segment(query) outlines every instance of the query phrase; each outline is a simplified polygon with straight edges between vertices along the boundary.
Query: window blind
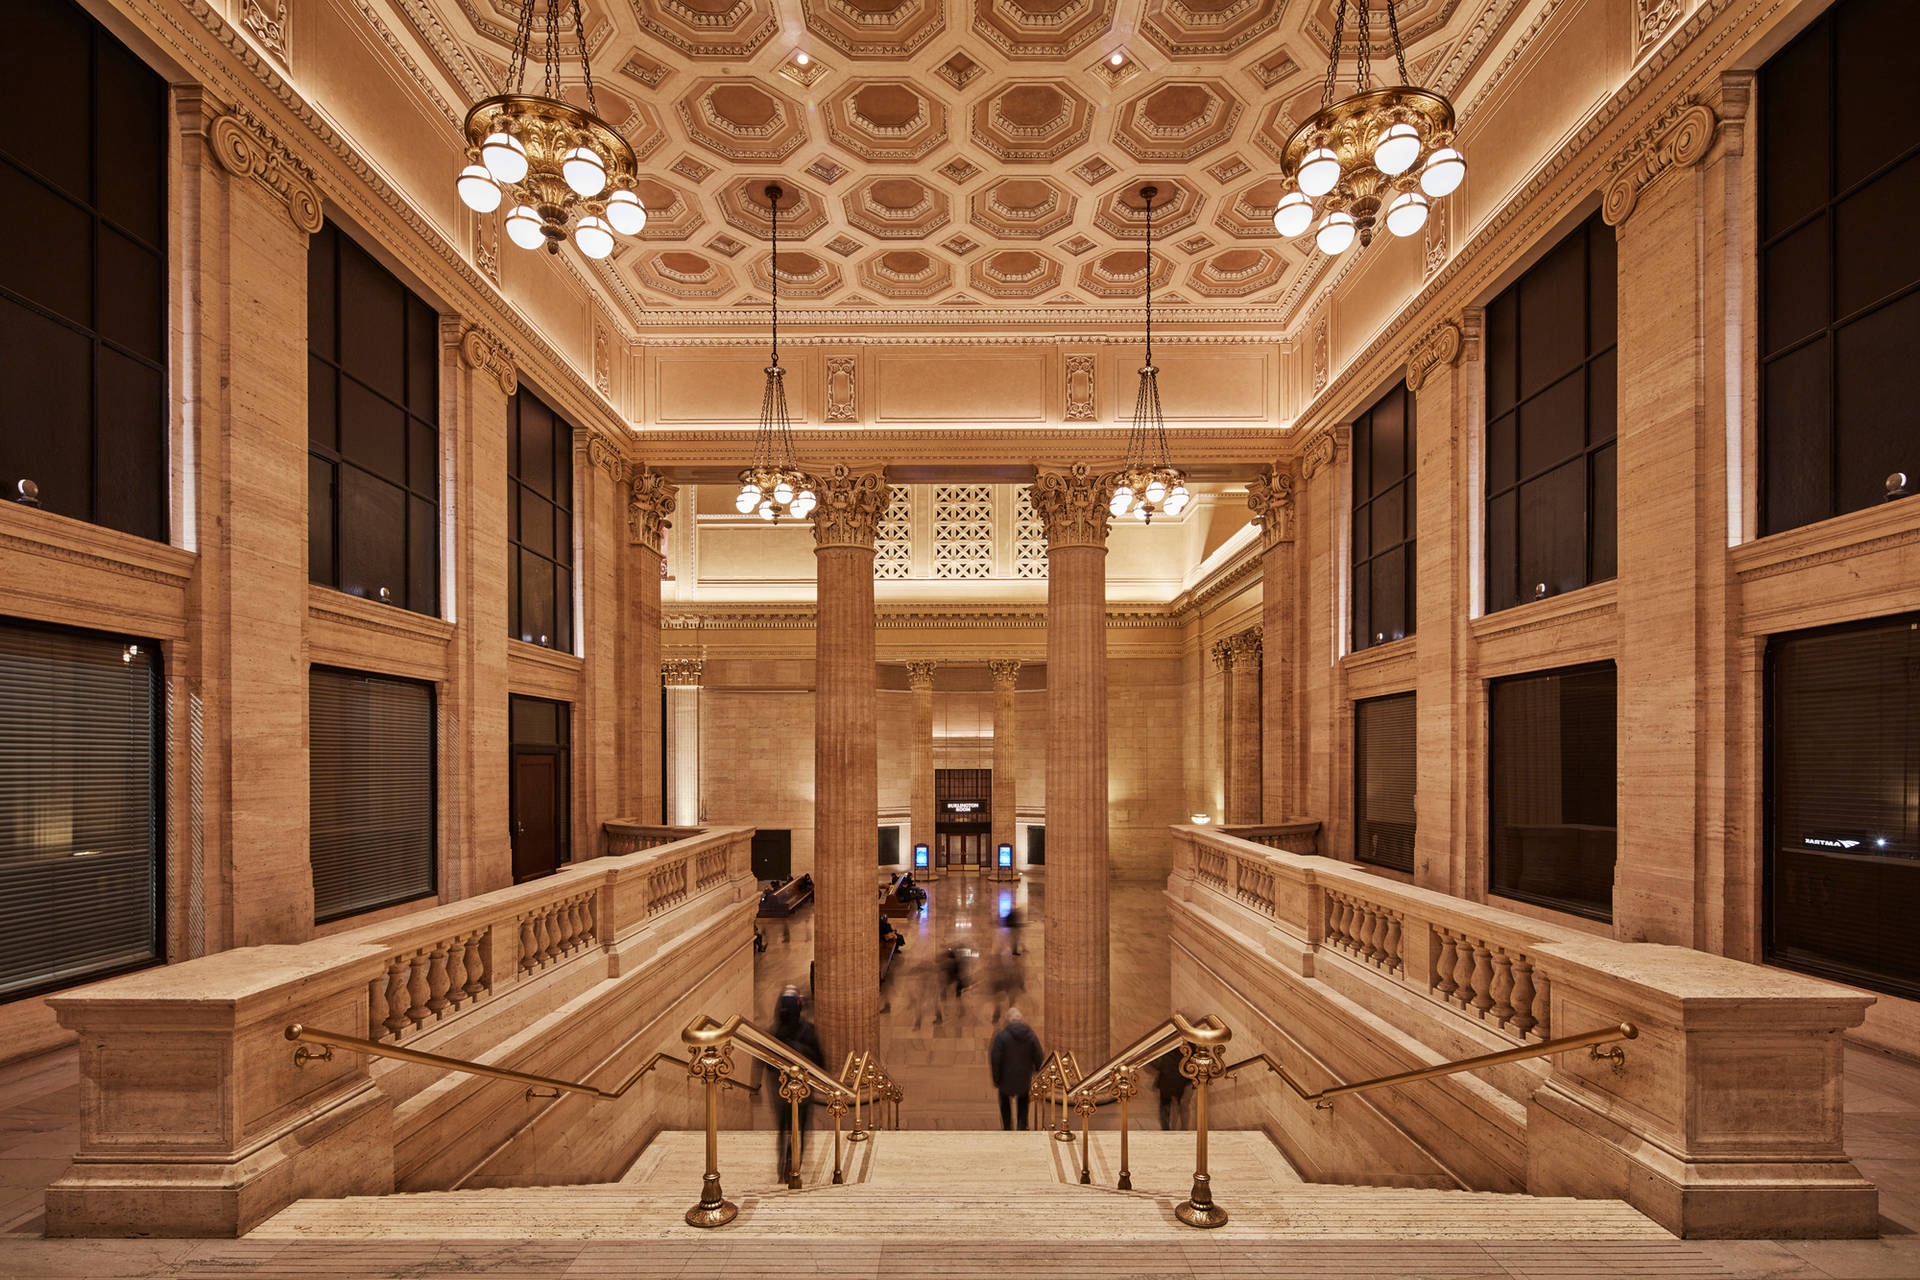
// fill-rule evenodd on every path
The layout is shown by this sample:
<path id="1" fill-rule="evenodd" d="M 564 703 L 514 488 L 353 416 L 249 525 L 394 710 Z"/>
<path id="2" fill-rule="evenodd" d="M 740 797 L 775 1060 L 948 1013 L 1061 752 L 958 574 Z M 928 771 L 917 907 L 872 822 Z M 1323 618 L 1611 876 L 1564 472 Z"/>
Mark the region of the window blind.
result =
<path id="1" fill-rule="evenodd" d="M 1392 868 L 1411 873 L 1414 868 L 1416 732 L 1414 693 L 1405 693 L 1355 702 L 1355 856 L 1358 861 Z"/>
<path id="2" fill-rule="evenodd" d="M 317 922 L 327 922 L 436 893 L 434 690 L 422 682 L 314 667 L 310 680 L 311 857 Z"/>
<path id="3" fill-rule="evenodd" d="M 159 673 L 156 646 L 146 641 L 0 623 L 0 1002 L 160 961 Z"/>

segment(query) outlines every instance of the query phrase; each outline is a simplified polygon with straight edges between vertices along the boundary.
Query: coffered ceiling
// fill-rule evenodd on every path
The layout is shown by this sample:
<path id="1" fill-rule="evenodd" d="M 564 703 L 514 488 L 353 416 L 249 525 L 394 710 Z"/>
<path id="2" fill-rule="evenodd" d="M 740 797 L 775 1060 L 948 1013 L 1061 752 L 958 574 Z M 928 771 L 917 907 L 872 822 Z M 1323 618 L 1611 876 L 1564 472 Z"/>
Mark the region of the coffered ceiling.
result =
<path id="1" fill-rule="evenodd" d="M 640 155 L 648 226 L 599 269 L 627 308 L 718 313 L 763 302 L 776 271 L 783 297 L 816 308 L 1058 308 L 1069 325 L 1075 308 L 1106 307 L 1141 297 L 1146 279 L 1142 183 L 1156 183 L 1154 291 L 1170 307 L 1240 308 L 1268 325 L 1290 325 L 1328 269 L 1305 238 L 1286 242 L 1272 228 L 1280 150 L 1289 131 L 1319 104 L 1335 0 L 584 0 L 586 39 L 596 67 L 598 108 Z M 1531 25 L 1525 15 L 1555 0 L 1401 0 L 1400 24 L 1414 78 L 1455 94 Z M 470 101 L 501 85 L 517 8 L 515 0 L 367 0 L 412 32 L 449 83 Z M 784 186 L 779 260 L 767 251 L 769 180 Z M 1391 66 L 1381 3 L 1373 57 Z"/>

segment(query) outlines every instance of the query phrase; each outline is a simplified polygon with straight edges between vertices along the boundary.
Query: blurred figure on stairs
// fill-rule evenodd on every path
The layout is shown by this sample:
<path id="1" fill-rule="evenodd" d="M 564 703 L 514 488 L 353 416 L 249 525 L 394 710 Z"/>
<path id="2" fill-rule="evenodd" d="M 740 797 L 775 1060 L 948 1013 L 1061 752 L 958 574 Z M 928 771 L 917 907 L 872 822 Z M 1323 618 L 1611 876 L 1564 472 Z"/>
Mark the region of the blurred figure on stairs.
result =
<path id="1" fill-rule="evenodd" d="M 1154 1061 L 1155 1082 L 1159 1097 L 1159 1113 L 1162 1130 L 1186 1129 L 1186 1098 L 1193 1082 L 1181 1072 L 1182 1052 L 1177 1047 Z"/>
<path id="2" fill-rule="evenodd" d="M 1012 1130 L 1016 1105 L 1019 1130 L 1029 1128 L 1029 1089 L 1032 1079 L 1044 1062 L 1045 1056 L 1037 1036 L 1029 1026 L 1018 1008 L 1008 1010 L 1006 1024 L 992 1038 L 989 1052 L 991 1076 L 999 1096 L 999 1107 L 1003 1130 Z"/>
<path id="3" fill-rule="evenodd" d="M 803 1015 L 803 1002 L 796 986 L 788 985 L 777 1000 L 771 1034 L 796 1054 L 825 1071 L 824 1055 L 815 1026 Z M 784 1183 L 790 1171 L 799 1167 L 803 1154 L 805 1130 L 810 1126 L 811 1098 L 800 1101 L 798 1133 L 794 1131 L 786 1111 L 788 1104 L 775 1092 L 773 1096 L 777 1128 L 782 1132 L 780 1177 Z"/>

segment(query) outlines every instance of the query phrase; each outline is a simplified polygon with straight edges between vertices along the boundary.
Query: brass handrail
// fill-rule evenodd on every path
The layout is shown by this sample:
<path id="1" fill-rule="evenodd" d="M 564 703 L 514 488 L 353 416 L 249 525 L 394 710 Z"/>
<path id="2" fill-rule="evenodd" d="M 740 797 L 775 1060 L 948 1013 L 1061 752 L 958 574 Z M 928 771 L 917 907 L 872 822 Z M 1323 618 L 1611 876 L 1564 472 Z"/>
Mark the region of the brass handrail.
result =
<path id="1" fill-rule="evenodd" d="M 1264 1051 L 1226 1067 L 1220 1074 L 1227 1079 L 1245 1067 L 1262 1063 L 1281 1078 L 1296 1095 L 1319 1110 L 1331 1109 L 1333 1098 L 1377 1088 L 1395 1086 L 1555 1054 L 1589 1046 L 1593 1059 L 1611 1061 L 1616 1071 L 1624 1067 L 1625 1050 L 1619 1047 L 1602 1052 L 1600 1045 L 1637 1038 L 1637 1027 L 1629 1021 L 1615 1026 L 1405 1072 L 1352 1083 L 1336 1085 L 1309 1093 L 1282 1066 Z"/>
<path id="2" fill-rule="evenodd" d="M 302 1068 L 310 1061 L 332 1061 L 332 1049 L 336 1047 L 368 1055 L 528 1085 L 527 1097 L 546 1096 L 533 1092 L 542 1088 L 587 1095 L 600 1100 L 617 1100 L 662 1061 L 682 1061 L 670 1052 L 657 1052 L 610 1091 L 590 1085 L 392 1045 L 313 1028 L 297 1023 L 285 1027 L 285 1039 L 323 1045 L 327 1052 L 318 1054 L 304 1045 L 294 1050 L 294 1064 Z M 756 1094 L 757 1087 L 728 1080 L 725 1086 Z"/>

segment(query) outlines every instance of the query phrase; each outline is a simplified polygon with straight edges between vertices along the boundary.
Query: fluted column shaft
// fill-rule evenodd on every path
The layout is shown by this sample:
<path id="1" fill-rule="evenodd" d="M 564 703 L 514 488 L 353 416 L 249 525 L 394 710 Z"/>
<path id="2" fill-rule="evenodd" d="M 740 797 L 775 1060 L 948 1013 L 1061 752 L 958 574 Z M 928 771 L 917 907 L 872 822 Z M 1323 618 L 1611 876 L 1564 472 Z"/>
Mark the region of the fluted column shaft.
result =
<path id="1" fill-rule="evenodd" d="M 1234 747 L 1232 642 L 1230 638 L 1223 638 L 1210 646 L 1210 652 L 1220 684 L 1218 744 L 1219 758 L 1219 821 L 1226 823 L 1231 810 L 1232 764 Z"/>
<path id="2" fill-rule="evenodd" d="M 1001 871 L 997 852 L 1002 844 L 1016 845 L 1016 688 L 1020 661 L 1015 659 L 989 661 L 994 683 L 992 804 L 990 866 L 994 878 L 1013 878 L 1011 870 Z"/>
<path id="3" fill-rule="evenodd" d="M 1295 721 L 1293 685 L 1296 647 L 1294 478 L 1291 470 L 1277 465 L 1269 475 L 1257 477 L 1249 486 L 1249 505 L 1262 532 L 1261 718 L 1262 722 L 1260 822 L 1283 822 L 1297 815 L 1297 799 L 1292 792 L 1293 758 L 1300 748 Z"/>
<path id="4" fill-rule="evenodd" d="M 661 681 L 662 641 L 661 622 L 662 534 L 675 507 L 677 486 L 655 472 L 636 468 L 629 477 L 628 538 L 625 571 L 626 622 L 621 639 L 626 648 L 621 672 L 627 683 L 625 742 L 626 765 L 621 808 L 644 823 L 665 822 Z"/>
<path id="5" fill-rule="evenodd" d="M 1258 627 L 1234 635 L 1231 650 L 1232 680 L 1229 691 L 1231 701 L 1227 823 L 1234 825 L 1258 825 L 1262 820 L 1261 786 L 1262 782 L 1261 635 Z"/>
<path id="6" fill-rule="evenodd" d="M 1091 475 L 1082 463 L 1067 475 L 1043 473 L 1033 486 L 1033 501 L 1048 535 L 1048 745 L 1046 772 L 1048 846 L 1046 908 L 1045 1028 L 1049 1049 L 1071 1050 L 1088 1067 L 1105 1059 L 1110 1041 L 1107 677 L 1104 573 L 1112 477 Z"/>
<path id="7" fill-rule="evenodd" d="M 661 676 L 666 687 L 667 824 L 679 826 L 697 825 L 700 821 L 700 692 L 704 663 L 701 658 L 667 660 L 661 664 Z"/>
<path id="8" fill-rule="evenodd" d="M 875 900 L 877 823 L 876 654 L 873 564 L 875 522 L 887 499 L 887 484 L 876 474 L 856 475 L 836 466 L 832 475 L 814 480 L 819 503 L 813 513 L 817 568 L 814 865 L 815 902 L 814 981 L 816 1022 L 829 1063 L 841 1063 L 846 1053 L 877 1045 L 878 1001 Z"/>
<path id="9" fill-rule="evenodd" d="M 908 661 L 907 666 L 912 702 L 911 776 L 910 785 L 910 854 L 913 846 L 925 842 L 930 853 L 927 878 L 937 878 L 936 811 L 934 747 L 934 702 L 933 679 L 935 664 L 930 661 Z"/>

